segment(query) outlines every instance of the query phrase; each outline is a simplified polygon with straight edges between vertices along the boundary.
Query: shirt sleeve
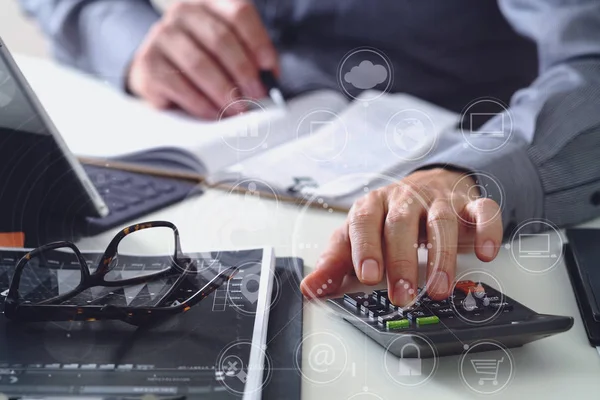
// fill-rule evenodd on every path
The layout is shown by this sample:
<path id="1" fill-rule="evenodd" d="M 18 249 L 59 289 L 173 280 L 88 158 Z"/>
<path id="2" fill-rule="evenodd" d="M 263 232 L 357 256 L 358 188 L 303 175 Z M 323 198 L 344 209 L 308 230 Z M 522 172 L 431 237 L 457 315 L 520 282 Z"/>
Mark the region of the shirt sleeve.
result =
<path id="1" fill-rule="evenodd" d="M 50 42 L 52 52 L 56 59 L 63 63 L 85 71 L 124 90 L 125 75 L 134 53 L 141 43 L 150 28 L 160 17 L 159 13 L 148 0 L 19 0 L 24 11 L 36 20 Z"/>
<path id="2" fill-rule="evenodd" d="M 459 133 L 453 144 L 427 161 L 428 165 L 442 164 L 475 172 L 479 185 L 487 190 L 489 195 L 501 203 L 503 221 L 507 234 L 516 225 L 533 218 L 545 219 L 562 226 L 583 222 L 600 214 L 600 39 L 600 0 L 498 0 L 501 10 L 517 32 L 535 41 L 538 47 L 540 71 L 538 78 L 528 87 L 515 93 L 507 110 L 494 117 L 480 128 L 481 134 L 467 141 Z M 485 134 L 485 132 L 504 132 L 504 138 Z"/>

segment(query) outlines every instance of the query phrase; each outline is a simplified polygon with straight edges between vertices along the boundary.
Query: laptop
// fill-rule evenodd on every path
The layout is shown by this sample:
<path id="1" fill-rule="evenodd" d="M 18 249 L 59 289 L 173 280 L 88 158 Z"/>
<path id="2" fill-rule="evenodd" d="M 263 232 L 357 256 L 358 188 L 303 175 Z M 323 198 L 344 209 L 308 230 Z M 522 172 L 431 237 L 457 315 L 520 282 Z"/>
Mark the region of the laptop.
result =
<path id="1" fill-rule="evenodd" d="M 113 169 L 98 165 L 87 165 L 80 163 L 72 153 L 54 125 L 18 67 L 6 46 L 0 38 L 0 161 L 0 231 L 29 231 L 34 230 L 41 242 L 40 230 L 47 237 L 66 237 L 93 235 L 125 223 L 138 217 L 180 201 L 197 192 L 195 182 Z"/>

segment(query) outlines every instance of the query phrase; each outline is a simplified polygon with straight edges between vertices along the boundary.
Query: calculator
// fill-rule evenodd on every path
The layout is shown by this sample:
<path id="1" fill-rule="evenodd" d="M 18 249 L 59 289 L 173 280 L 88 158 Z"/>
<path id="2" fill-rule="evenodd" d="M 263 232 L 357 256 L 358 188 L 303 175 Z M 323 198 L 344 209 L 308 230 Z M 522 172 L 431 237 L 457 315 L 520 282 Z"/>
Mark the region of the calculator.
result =
<path id="1" fill-rule="evenodd" d="M 360 292 L 346 293 L 343 297 L 330 299 L 327 301 L 343 318 L 396 356 L 406 358 L 421 358 L 460 354 L 474 344 L 473 351 L 497 350 L 499 345 L 509 348 L 518 346 L 569 330 L 574 322 L 572 317 L 543 314 L 539 314 L 484 283 L 465 280 L 457 282 L 449 298 L 439 301 L 433 300 L 420 288 L 413 304 L 403 308 L 393 305 L 389 299 L 387 290 L 375 290 L 371 293 Z M 396 340 L 400 335 L 410 339 L 412 346 L 401 345 L 406 342 Z"/>

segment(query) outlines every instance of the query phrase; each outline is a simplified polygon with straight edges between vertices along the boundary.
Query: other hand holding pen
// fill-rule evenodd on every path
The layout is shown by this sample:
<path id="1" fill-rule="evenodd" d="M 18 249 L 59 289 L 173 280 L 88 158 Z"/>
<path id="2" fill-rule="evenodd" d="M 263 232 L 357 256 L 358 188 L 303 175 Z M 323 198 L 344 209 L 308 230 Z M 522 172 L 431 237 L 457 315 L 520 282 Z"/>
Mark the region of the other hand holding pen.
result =
<path id="1" fill-rule="evenodd" d="M 126 81 L 127 87 L 132 93 L 148 101 L 156 107 L 161 109 L 176 106 L 197 117 L 209 119 L 217 118 L 220 111 L 231 102 L 235 94 L 259 99 L 267 94 L 259 76 L 259 70 L 278 70 L 278 58 L 274 47 L 254 6 L 245 0 L 193 0 L 176 2 L 170 6 L 162 18 L 151 30 L 132 60 Z M 228 107 L 228 115 L 235 114 L 235 107 Z"/>

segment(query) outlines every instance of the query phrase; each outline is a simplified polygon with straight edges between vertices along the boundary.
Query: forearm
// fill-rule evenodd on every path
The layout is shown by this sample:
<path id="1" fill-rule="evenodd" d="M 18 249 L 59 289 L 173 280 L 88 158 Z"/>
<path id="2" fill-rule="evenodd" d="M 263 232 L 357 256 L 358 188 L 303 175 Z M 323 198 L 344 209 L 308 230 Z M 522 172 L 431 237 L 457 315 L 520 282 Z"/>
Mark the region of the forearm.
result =
<path id="1" fill-rule="evenodd" d="M 24 10 L 37 21 L 49 40 L 53 54 L 57 60 L 87 72 L 122 89 L 126 72 L 133 55 L 150 28 L 161 17 L 148 0 L 19 0 Z"/>
<path id="2" fill-rule="evenodd" d="M 600 44 L 596 33 L 600 24 L 600 3 L 596 0 L 574 0 L 563 2 L 548 0 L 499 0 L 502 11 L 518 32 L 536 41 L 540 60 L 540 75 L 529 87 L 515 93 L 506 113 L 491 120 L 481 128 L 482 136 L 468 139 L 469 147 L 461 135 L 454 136 L 443 152 L 427 162 L 457 167 L 475 172 L 480 182 L 497 202 L 501 202 L 505 230 L 510 233 L 511 227 L 531 218 L 544 218 L 562 226 L 581 222 L 600 214 L 600 90 Z M 485 132 L 505 132 L 503 137 L 485 136 Z"/>

